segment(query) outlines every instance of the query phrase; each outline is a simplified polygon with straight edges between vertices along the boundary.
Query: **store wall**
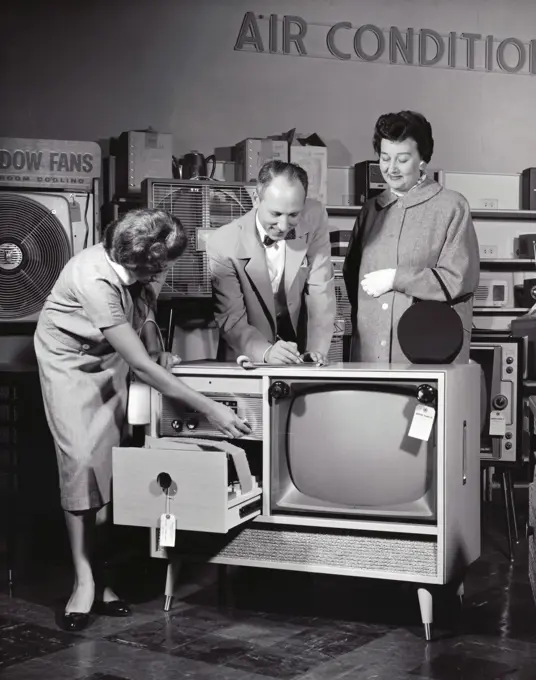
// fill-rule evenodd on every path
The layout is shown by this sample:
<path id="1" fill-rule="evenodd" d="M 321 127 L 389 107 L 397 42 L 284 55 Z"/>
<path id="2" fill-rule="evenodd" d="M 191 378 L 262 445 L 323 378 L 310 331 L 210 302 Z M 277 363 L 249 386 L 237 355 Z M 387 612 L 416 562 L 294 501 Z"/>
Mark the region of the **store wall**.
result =
<path id="1" fill-rule="evenodd" d="M 0 43 L 0 135 L 9 136 L 100 140 L 127 130 L 150 127 L 174 134 L 176 154 L 195 148 L 209 154 L 216 147 L 228 147 L 246 137 L 275 134 L 296 127 L 303 132 L 318 132 L 329 144 L 329 165 L 346 165 L 372 157 L 370 140 L 375 120 L 382 112 L 411 108 L 422 111 L 432 122 L 437 146 L 432 165 L 449 170 L 497 172 L 517 172 L 536 163 L 536 76 L 361 62 L 233 50 L 245 12 L 300 16 L 308 22 L 311 46 L 321 26 L 349 20 L 355 27 L 368 23 L 384 28 L 397 27 L 431 28 L 444 35 L 451 31 L 518 38 L 527 43 L 536 36 L 536 4 L 531 0 L 377 0 L 370 2 L 351 0 L 123 0 L 98 0 L 85 4 L 54 0 L 39 4 L 21 0 L 0 9 L 2 36 Z"/>

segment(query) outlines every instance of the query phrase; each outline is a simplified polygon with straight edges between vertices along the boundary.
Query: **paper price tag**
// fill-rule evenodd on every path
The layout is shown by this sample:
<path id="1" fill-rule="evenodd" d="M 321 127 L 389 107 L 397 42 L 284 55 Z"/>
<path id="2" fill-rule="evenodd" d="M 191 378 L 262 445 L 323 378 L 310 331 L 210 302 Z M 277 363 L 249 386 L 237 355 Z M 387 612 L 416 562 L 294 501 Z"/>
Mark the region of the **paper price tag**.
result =
<path id="1" fill-rule="evenodd" d="M 429 440 L 435 417 L 435 408 L 419 404 L 415 410 L 413 418 L 408 435 L 413 438 L 425 441 Z"/>
<path id="2" fill-rule="evenodd" d="M 500 411 L 492 411 L 490 414 L 490 419 L 489 436 L 495 436 L 504 437 L 506 432 L 506 423 L 504 414 Z"/>
<path id="3" fill-rule="evenodd" d="M 160 526 L 159 547 L 174 547 L 176 538 L 176 519 L 174 515 L 167 513 L 163 513 L 160 518 Z"/>

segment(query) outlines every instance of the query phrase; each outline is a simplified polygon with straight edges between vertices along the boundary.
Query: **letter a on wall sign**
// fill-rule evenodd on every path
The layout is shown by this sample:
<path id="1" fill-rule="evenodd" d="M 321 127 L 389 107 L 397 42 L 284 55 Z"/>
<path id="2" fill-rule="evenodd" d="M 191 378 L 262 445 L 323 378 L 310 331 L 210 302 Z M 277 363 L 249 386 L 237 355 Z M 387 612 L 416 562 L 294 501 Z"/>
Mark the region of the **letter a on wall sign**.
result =
<path id="1" fill-rule="evenodd" d="M 256 17 L 253 12 L 247 12 L 244 17 L 234 49 L 238 51 L 243 50 L 245 45 L 253 45 L 257 52 L 264 52 L 264 48 L 262 39 Z"/>

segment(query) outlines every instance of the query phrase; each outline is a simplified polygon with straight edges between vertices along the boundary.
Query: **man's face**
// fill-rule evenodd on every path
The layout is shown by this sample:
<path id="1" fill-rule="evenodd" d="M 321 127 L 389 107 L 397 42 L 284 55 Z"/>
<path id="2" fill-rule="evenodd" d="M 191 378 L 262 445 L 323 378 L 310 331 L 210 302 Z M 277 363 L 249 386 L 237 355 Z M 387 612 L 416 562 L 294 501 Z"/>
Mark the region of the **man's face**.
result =
<path id="1" fill-rule="evenodd" d="M 297 225 L 300 213 L 304 206 L 306 196 L 304 188 L 300 181 L 289 181 L 285 176 L 278 176 L 266 187 L 261 195 L 257 194 L 255 204 L 259 220 L 269 237 L 275 240 L 283 240 L 289 231 Z"/>

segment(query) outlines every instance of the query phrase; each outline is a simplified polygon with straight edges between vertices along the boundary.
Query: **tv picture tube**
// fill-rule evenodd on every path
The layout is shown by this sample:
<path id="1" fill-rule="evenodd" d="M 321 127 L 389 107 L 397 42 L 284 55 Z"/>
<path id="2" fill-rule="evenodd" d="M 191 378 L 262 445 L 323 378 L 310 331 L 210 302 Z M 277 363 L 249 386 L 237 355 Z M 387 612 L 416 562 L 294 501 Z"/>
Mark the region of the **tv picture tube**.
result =
<path id="1" fill-rule="evenodd" d="M 433 484 L 435 459 L 434 432 L 427 442 L 407 436 L 417 403 L 415 396 L 415 387 L 407 389 L 344 389 L 339 387 L 335 389 L 306 392 L 295 396 L 288 415 L 286 440 L 289 472 L 296 489 L 303 494 L 330 503 L 355 507 L 383 507 L 414 502 L 422 498 Z"/>

